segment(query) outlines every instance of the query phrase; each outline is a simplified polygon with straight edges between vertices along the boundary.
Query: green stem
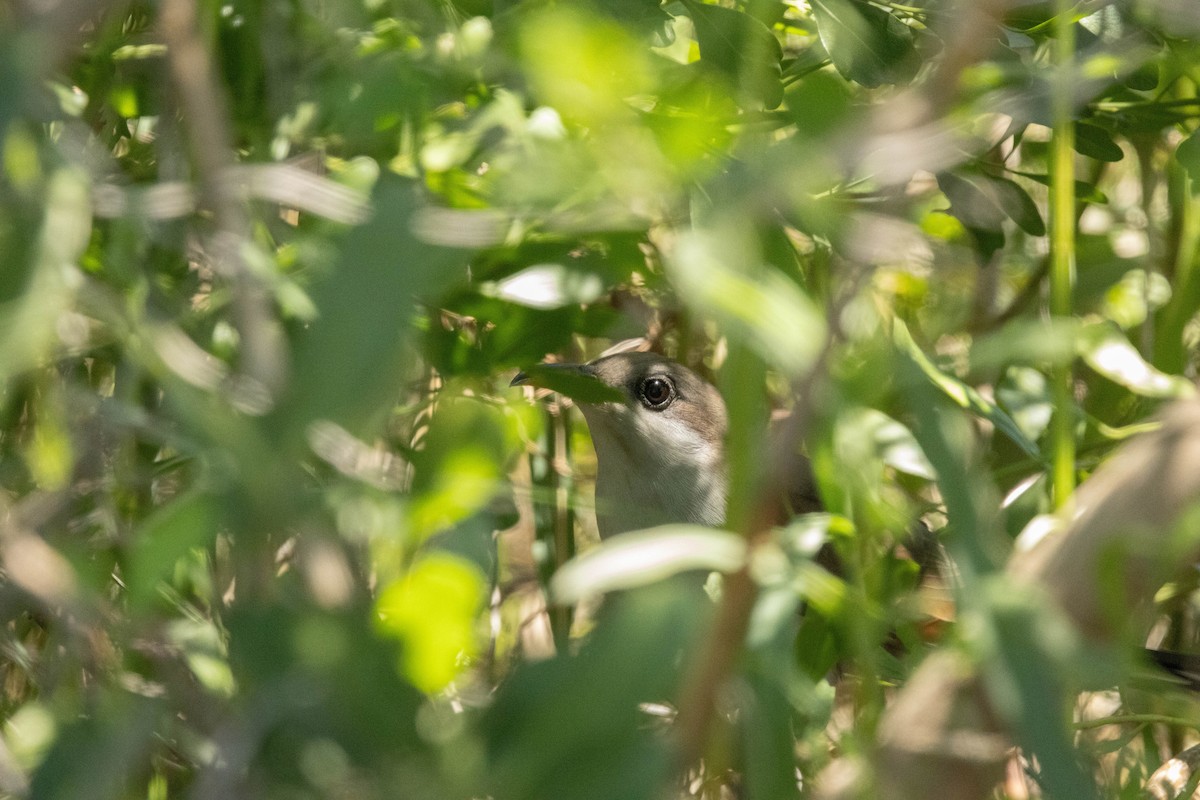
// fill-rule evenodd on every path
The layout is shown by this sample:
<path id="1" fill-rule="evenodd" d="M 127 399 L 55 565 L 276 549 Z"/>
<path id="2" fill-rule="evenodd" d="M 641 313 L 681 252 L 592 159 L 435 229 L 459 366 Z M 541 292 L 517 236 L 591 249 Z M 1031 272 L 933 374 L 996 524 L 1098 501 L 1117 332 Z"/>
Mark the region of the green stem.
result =
<path id="1" fill-rule="evenodd" d="M 1161 724 L 1193 729 L 1200 729 L 1200 725 L 1196 720 L 1160 714 L 1144 713 L 1146 714 L 1130 714 L 1107 717 L 1099 719 L 1082 721 L 1074 723 L 1072 727 L 1077 730 L 1084 730 L 1112 725 L 1129 724 Z"/>
<path id="2" fill-rule="evenodd" d="M 1057 317 L 1070 317 L 1072 312 L 1071 298 L 1075 269 L 1074 126 L 1072 102 L 1073 96 L 1073 66 L 1075 42 L 1073 12 L 1074 4 L 1069 0 L 1056 0 L 1056 46 L 1054 52 L 1057 70 L 1053 99 L 1053 120 L 1050 211 L 1051 238 L 1050 313 Z M 1053 497 L 1055 506 L 1060 509 L 1068 503 L 1075 486 L 1074 402 L 1072 368 L 1068 364 L 1055 369 L 1052 378 L 1055 410 L 1053 424 Z"/>

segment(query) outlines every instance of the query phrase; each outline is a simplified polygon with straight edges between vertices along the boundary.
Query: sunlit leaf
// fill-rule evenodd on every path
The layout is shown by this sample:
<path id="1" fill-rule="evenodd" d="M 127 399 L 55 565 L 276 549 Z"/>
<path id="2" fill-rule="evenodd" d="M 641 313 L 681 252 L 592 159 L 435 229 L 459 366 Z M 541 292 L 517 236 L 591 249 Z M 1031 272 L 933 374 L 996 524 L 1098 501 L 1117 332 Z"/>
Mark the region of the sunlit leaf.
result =
<path id="1" fill-rule="evenodd" d="M 420 559 L 407 574 L 382 590 L 376 604 L 380 630 L 403 641 L 402 660 L 404 672 L 414 685 L 428 692 L 435 692 L 445 687 L 458 673 L 464 660 L 472 656 L 476 650 L 475 624 L 484 596 L 484 576 L 469 562 L 445 553 L 434 553 Z"/>
<path id="2" fill-rule="evenodd" d="M 608 592 L 650 583 L 678 573 L 699 570 L 729 572 L 738 568 L 747 556 L 744 538 L 729 532 L 684 525 L 670 525 L 616 536 L 569 562 L 555 573 L 551 586 L 553 596 L 559 602 L 570 603 Z"/>
<path id="3" fill-rule="evenodd" d="M 34 768 L 42 761 L 46 752 L 53 743 L 58 732 L 58 726 L 53 714 L 45 705 L 36 701 L 31 701 L 24 704 L 5 720 L 3 728 L 5 744 L 19 766 L 27 770 Z"/>
<path id="4" fill-rule="evenodd" d="M 846 415 L 846 426 L 860 432 L 863 437 L 874 444 L 883 463 L 905 473 L 930 480 L 936 477 L 930 464 L 910 431 L 898 421 L 874 409 L 859 409 Z"/>
<path id="5" fill-rule="evenodd" d="M 170 625 L 169 636 L 173 644 L 179 647 L 190 670 L 200 684 L 215 695 L 228 697 L 233 695 L 236 687 L 228 662 L 221 633 L 211 621 L 196 619 L 177 619 Z"/>
<path id="6" fill-rule="evenodd" d="M 1148 363 L 1124 335 L 1110 325 L 1098 324 L 1085 329 L 1079 343 L 1081 356 L 1087 364 L 1099 373 L 1139 395 L 1158 398 L 1175 397 L 1189 397 L 1195 395 L 1195 389 L 1191 382 L 1182 377 L 1161 372 Z"/>
<path id="7" fill-rule="evenodd" d="M 76 264 L 88 241 L 91 231 L 91 208 L 89 190 L 85 176 L 70 168 L 60 168 L 50 175 L 45 188 L 45 213 L 36 239 L 33 269 L 24 293 L 16 300 L 0 305 L 0 382 L 45 359 L 55 342 L 60 316 L 67 309 L 79 284 Z"/>
<path id="8" fill-rule="evenodd" d="M 534 308 L 545 309 L 556 308 L 570 304 L 587 304 L 603 295 L 605 288 L 600 278 L 593 274 L 571 269 L 561 264 L 538 264 L 492 283 L 485 284 L 480 288 L 483 294 Z"/>
<path id="9" fill-rule="evenodd" d="M 414 475 L 411 489 L 412 499 L 409 508 L 409 533 L 419 540 L 457 524 L 483 509 L 501 488 L 511 444 L 504 433 L 507 427 L 503 414 L 498 409 L 468 398 L 448 401 L 432 418 L 423 449 L 413 455 Z"/>
<path id="10" fill-rule="evenodd" d="M 1126 273 L 1119 282 L 1110 287 L 1105 293 L 1103 304 L 1103 313 L 1105 318 L 1111 320 L 1123 329 L 1128 329 L 1143 323 L 1153 311 L 1164 306 L 1170 301 L 1172 294 L 1171 284 L 1166 277 L 1156 272 L 1148 273 L 1144 270 L 1136 269 Z"/>
<path id="11" fill-rule="evenodd" d="M 522 26 L 520 43 L 525 65 L 542 98 L 565 116 L 589 124 L 602 124 L 629 117 L 630 112 L 626 98 L 652 90 L 655 78 L 645 50 L 618 22 L 597 17 L 579 7 L 556 6 L 543 8 Z"/>

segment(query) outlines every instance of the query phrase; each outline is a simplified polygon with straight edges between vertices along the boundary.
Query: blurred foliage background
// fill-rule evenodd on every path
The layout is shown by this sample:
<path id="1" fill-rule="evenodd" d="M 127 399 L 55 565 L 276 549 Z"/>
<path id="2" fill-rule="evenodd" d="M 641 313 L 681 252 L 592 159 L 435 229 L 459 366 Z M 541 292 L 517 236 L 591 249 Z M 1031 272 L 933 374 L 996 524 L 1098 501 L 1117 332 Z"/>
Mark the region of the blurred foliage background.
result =
<path id="1" fill-rule="evenodd" d="M 34 798 L 556 798 L 877 796 L 892 778 L 874 759 L 876 732 L 890 696 L 932 652 L 950 651 L 987 668 L 990 706 L 1027 749 L 995 791 L 1006 797 L 1139 797 L 1149 771 L 1195 736 L 1197 703 L 1137 657 L 1145 638 L 1180 651 L 1196 644 L 1195 572 L 1182 569 L 1142 617 L 1110 597 L 1120 633 L 1099 643 L 1075 634 L 1041 595 L 1016 591 L 999 576 L 1019 533 L 1054 510 L 1167 400 L 1193 394 L 1200 311 L 1200 7 L 1191 0 L 881 0 L 226 0 L 9 0 L 0 6 L 0 792 Z M 708 556 L 687 551 L 650 577 L 620 551 L 549 581 L 567 560 L 598 553 L 590 506 L 596 459 L 570 400 L 507 387 L 514 371 L 551 357 L 578 362 L 631 338 L 712 375 L 731 408 L 735 509 L 753 502 L 759 425 L 772 407 L 798 413 L 828 512 L 777 529 L 753 571 L 758 601 L 736 638 L 698 761 L 680 762 L 673 722 L 690 666 L 710 650 L 722 585 L 670 574 Z M 921 516 L 952 562 L 924 581 L 899 543 Z M 819 543 L 832 540 L 846 568 L 835 578 L 811 559 Z M 718 562 L 728 539 L 688 539 Z"/>

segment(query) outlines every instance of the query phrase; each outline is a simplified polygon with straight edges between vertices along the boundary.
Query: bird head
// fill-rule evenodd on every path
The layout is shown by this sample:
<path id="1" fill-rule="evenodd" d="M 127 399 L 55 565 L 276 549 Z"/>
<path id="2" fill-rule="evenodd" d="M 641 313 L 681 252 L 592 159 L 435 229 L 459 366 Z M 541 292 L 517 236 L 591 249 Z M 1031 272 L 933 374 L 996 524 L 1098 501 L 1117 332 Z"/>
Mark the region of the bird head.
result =
<path id="1" fill-rule="evenodd" d="M 687 367 L 654 353 L 629 352 L 609 355 L 583 365 L 553 365 L 545 375 L 556 373 L 591 378 L 611 390 L 595 402 L 575 397 L 591 431 L 598 462 L 596 497 L 598 527 L 602 537 L 655 525 L 686 522 L 714 526 L 724 523 L 727 485 L 724 451 L 728 422 L 724 401 L 716 388 Z M 542 381 L 520 372 L 513 383 L 541 383 L 555 389 L 553 380 Z"/>

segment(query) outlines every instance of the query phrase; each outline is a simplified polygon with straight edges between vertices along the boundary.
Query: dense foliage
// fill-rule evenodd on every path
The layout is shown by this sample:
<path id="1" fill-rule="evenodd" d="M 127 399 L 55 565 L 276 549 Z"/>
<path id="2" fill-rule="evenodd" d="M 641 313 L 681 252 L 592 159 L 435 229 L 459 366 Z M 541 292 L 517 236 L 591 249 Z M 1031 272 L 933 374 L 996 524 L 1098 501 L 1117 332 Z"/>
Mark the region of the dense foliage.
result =
<path id="1" fill-rule="evenodd" d="M 1105 575 L 1089 576 L 1120 624 L 1099 640 L 1080 637 L 1038 592 L 1014 590 L 1002 571 L 1019 533 L 1055 509 L 1168 399 L 1191 396 L 1200 339 L 1200 8 L 1188 0 L 911 0 L 669 0 L 228 0 L 14 2 L 0 5 L 0 675 L 0 792 L 38 798 L 576 798 L 874 796 L 893 776 L 876 768 L 876 736 L 890 696 L 932 652 L 952 651 L 983 671 L 991 709 L 1031 757 L 1014 762 L 1003 791 L 1128 798 L 1196 726 L 1196 703 L 1136 657 L 1150 626 L 1175 650 L 1195 643 L 1194 571 L 1158 591 L 1156 613 L 1136 616 Z M 713 376 L 730 406 L 730 532 L 661 532 L 632 545 L 598 548 L 589 505 L 596 461 L 569 398 L 507 387 L 514 372 L 551 356 L 577 362 L 633 337 Z M 829 511 L 765 535 L 754 526 L 764 486 L 764 424 L 772 407 L 793 411 Z M 732 586 L 684 569 L 737 570 L 730 539 L 752 540 L 753 611 L 728 626 Z M 921 580 L 906 534 L 921 516 L 952 561 Z M 1128 722 L 1079 733 L 1081 697 Z M 835 578 L 812 558 L 830 540 L 844 567 Z M 639 560 L 650 545 L 664 558 L 650 575 Z M 730 667 L 696 683 L 707 658 Z"/>

